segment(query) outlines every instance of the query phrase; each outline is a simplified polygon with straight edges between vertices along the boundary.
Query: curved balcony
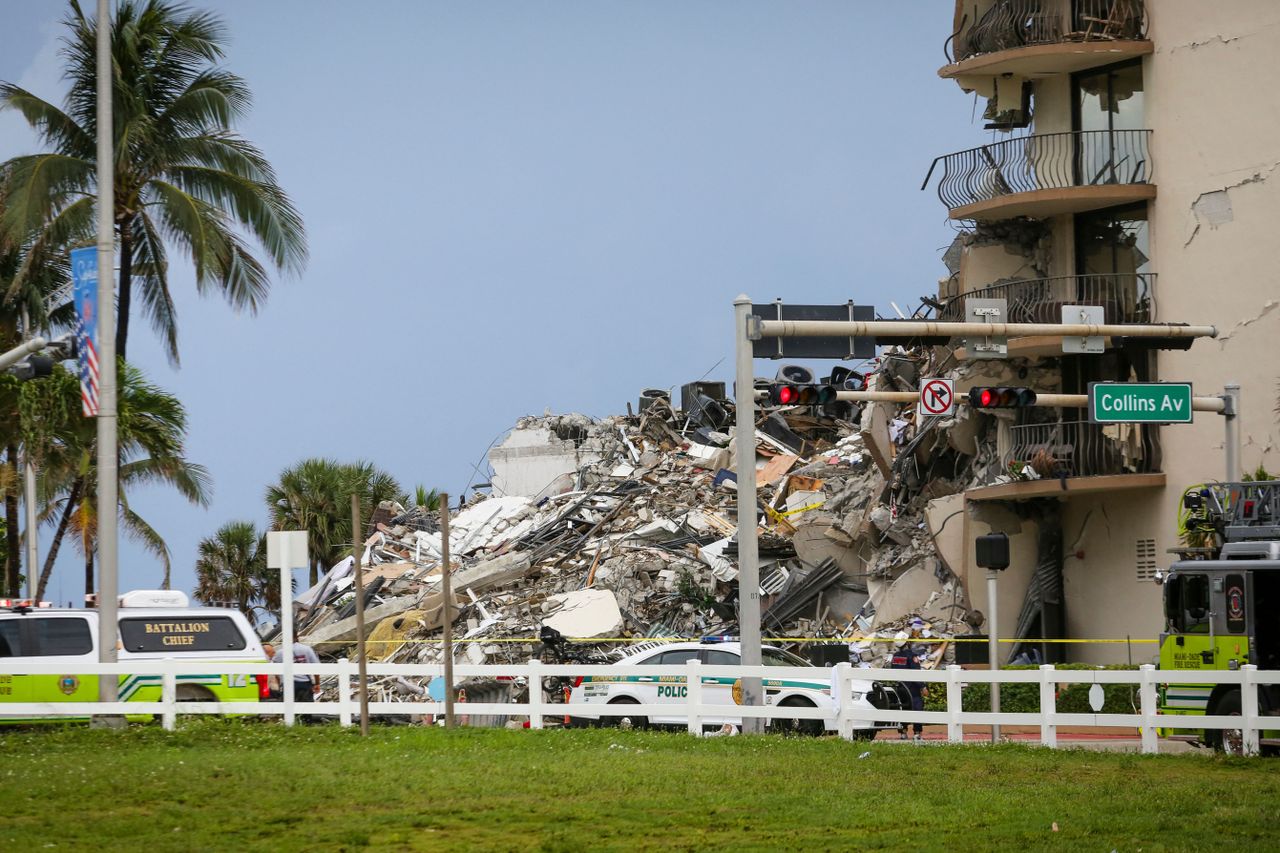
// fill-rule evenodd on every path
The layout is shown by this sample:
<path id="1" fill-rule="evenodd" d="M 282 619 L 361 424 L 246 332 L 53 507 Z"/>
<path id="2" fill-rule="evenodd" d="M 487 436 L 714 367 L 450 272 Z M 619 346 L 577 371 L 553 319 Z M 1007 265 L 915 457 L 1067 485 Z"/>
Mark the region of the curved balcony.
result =
<path id="1" fill-rule="evenodd" d="M 1000 465 L 988 470 L 987 485 L 966 491 L 966 499 L 972 501 L 1003 500 L 1027 500 L 1044 497 L 1061 499 L 1080 494 L 1164 487 L 1165 478 L 1161 471 L 1161 451 L 1158 426 L 1138 424 L 1101 425 L 1083 421 L 1059 421 L 1010 427 L 1008 448 L 1000 457 Z"/>
<path id="2" fill-rule="evenodd" d="M 1061 308 L 1065 305 L 1103 306 L 1106 324 L 1149 323 L 1154 319 L 1154 296 L 1155 274 L 1140 273 L 1136 274 L 1092 274 L 1009 281 L 964 293 L 947 301 L 938 312 L 939 321 L 964 321 L 964 299 L 969 298 L 1002 298 L 1006 300 L 1009 322 L 1024 323 L 1058 323 L 1062 321 Z"/>
<path id="3" fill-rule="evenodd" d="M 971 12 L 971 0 L 965 0 L 957 5 L 957 29 L 947 44 L 950 63 L 938 71 L 942 78 L 991 77 L 1012 74 L 1029 79 L 1089 69 L 1152 53 L 1152 43 L 1145 38 L 1146 20 L 1144 0 L 995 0 Z"/>
<path id="4" fill-rule="evenodd" d="M 950 208 L 950 219 L 996 220 L 1022 216 L 1039 218 L 1149 200 L 1155 197 L 1155 186 L 1149 183 L 1152 171 L 1148 151 L 1151 130 L 1079 131 L 1018 137 L 935 158 L 921 188 L 925 188 L 941 162 L 942 172 L 938 187 L 939 198 Z"/>

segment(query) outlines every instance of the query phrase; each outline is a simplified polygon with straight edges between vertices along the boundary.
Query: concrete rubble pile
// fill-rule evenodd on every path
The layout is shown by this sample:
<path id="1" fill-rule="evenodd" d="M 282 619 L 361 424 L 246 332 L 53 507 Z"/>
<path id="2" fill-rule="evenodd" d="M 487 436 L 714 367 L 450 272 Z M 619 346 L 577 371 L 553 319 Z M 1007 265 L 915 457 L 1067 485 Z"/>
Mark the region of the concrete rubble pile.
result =
<path id="1" fill-rule="evenodd" d="M 697 383 L 719 387 L 674 407 L 663 393 L 642 397 L 640 412 L 597 420 L 574 414 L 523 418 L 490 454 L 491 494 L 476 493 L 450 518 L 450 554 L 455 602 L 455 660 L 477 664 L 527 661 L 541 651 L 535 640 L 545 625 L 613 660 L 632 652 L 640 641 L 737 633 L 736 469 L 732 405 L 718 383 Z M 760 509 L 760 581 L 765 637 L 809 638 L 809 650 L 822 649 L 821 639 L 849 638 L 810 656 L 828 663 L 847 654 L 863 666 L 884 665 L 907 621 L 920 615 L 937 635 L 971 634 L 982 615 L 969 612 L 964 588 L 935 543 L 967 484 L 989 475 L 975 424 L 952 419 L 917 425 L 913 406 L 843 403 L 825 407 L 765 408 L 758 412 L 756 462 Z M 365 550 L 366 623 L 369 660 L 423 663 L 440 662 L 443 603 L 440 569 L 442 547 L 439 512 L 385 503 L 375 512 Z M 354 656 L 355 628 L 352 560 L 346 559 L 295 601 L 299 636 L 327 657 Z M 912 389 L 935 349 L 890 350 L 867 377 L 868 388 Z M 954 659 L 954 650 L 945 648 L 938 661 Z M 959 535 L 958 522 L 945 535 Z"/>

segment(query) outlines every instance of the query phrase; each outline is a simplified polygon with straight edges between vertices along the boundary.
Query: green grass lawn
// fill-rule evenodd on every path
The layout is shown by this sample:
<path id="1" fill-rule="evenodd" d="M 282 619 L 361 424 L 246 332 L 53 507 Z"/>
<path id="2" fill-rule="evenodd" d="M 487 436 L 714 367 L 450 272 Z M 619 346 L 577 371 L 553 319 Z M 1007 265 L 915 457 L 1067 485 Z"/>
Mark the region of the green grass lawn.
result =
<path id="1" fill-rule="evenodd" d="M 1280 843 L 1280 761 L 1051 751 L 1025 746 L 920 746 L 767 736 L 695 740 L 681 734 L 595 730 L 505 731 L 376 727 L 368 740 L 334 726 L 284 728 L 274 723 L 210 720 L 187 723 L 171 734 L 151 725 L 114 732 L 69 727 L 2 732 L 0 849 L 265 850 L 411 849 L 416 850 L 921 850 L 1060 849 L 1067 850 L 1276 849 Z"/>

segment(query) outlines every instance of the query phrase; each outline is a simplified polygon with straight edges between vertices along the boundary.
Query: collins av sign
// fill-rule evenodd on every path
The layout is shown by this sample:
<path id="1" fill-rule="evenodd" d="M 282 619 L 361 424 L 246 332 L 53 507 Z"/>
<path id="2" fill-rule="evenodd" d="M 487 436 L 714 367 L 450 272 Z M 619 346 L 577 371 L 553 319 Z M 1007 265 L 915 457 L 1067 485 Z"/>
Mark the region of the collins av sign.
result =
<path id="1" fill-rule="evenodd" d="M 1146 423 L 1159 424 L 1192 422 L 1192 387 L 1190 383 L 1109 383 L 1095 382 L 1088 385 L 1088 406 L 1090 421 L 1094 423 Z"/>

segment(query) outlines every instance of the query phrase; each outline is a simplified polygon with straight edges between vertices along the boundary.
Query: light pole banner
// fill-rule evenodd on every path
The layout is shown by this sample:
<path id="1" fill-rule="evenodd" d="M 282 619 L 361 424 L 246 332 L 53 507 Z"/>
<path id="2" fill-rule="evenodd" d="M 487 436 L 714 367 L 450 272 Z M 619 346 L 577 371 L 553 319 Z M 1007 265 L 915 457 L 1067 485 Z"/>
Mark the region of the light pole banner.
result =
<path id="1" fill-rule="evenodd" d="M 74 250 L 70 253 L 76 311 L 80 377 L 83 414 L 89 418 L 98 414 L 99 368 L 97 354 L 98 304 L 98 252 L 96 246 Z"/>

